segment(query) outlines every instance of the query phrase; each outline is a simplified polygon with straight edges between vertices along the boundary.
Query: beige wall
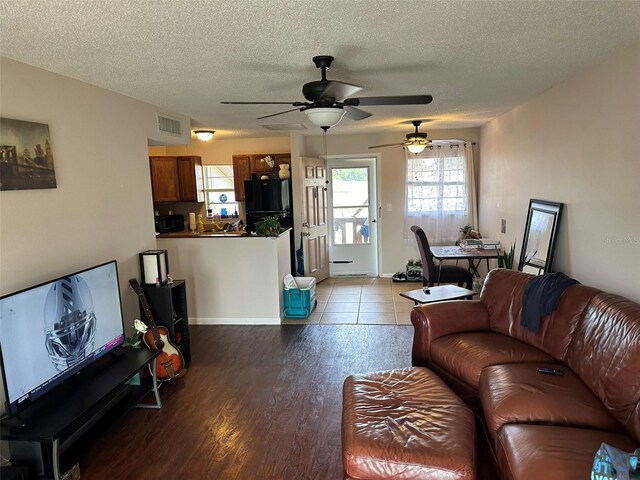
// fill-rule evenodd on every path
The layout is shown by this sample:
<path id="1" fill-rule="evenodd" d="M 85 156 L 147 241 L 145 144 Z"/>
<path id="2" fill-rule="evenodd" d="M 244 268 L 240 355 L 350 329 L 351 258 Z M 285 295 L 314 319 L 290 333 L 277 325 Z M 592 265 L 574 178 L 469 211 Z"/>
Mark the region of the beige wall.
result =
<path id="1" fill-rule="evenodd" d="M 586 284 L 639 301 L 640 263 L 640 216 L 638 212 L 638 197 L 640 193 L 640 96 L 638 89 L 640 78 L 640 43 L 613 56 L 606 62 L 548 91 L 482 127 L 481 131 L 480 224 L 483 234 L 497 237 L 507 244 L 516 239 L 518 259 L 522 240 L 529 198 L 563 202 L 565 209 L 561 224 L 555 268 Z M 507 219 L 507 235 L 499 234 L 500 218 Z"/>
<path id="2" fill-rule="evenodd" d="M 382 207 L 382 217 L 379 223 L 380 275 L 390 275 L 398 271 L 404 271 L 408 259 L 420 259 L 415 241 L 411 240 L 406 244 L 403 239 L 404 217 L 404 183 L 405 165 L 403 148 L 382 148 L 378 150 L 369 150 L 367 146 L 402 142 L 405 138 L 405 134 L 411 131 L 412 127 L 408 126 L 405 132 L 397 132 L 382 134 L 354 135 L 343 135 L 328 133 L 327 138 L 327 155 L 347 155 L 380 154 L 380 170 L 378 174 L 378 205 Z M 478 143 L 479 129 L 473 128 L 449 130 L 430 130 L 424 127 L 423 131 L 427 131 L 430 139 L 461 138 Z M 324 155 L 323 136 L 305 136 L 304 154 L 311 157 Z M 386 209 L 390 203 L 392 211 Z M 478 152 L 476 145 L 474 152 Z"/>
<path id="3" fill-rule="evenodd" d="M 134 316 L 139 316 L 136 297 L 127 289 L 127 279 L 139 276 L 138 252 L 155 247 L 155 241 L 147 151 L 148 137 L 158 142 L 188 143 L 189 120 L 185 117 L 179 117 L 187 127 L 184 137 L 160 135 L 156 128 L 156 109 L 152 106 L 100 88 L 7 59 L 0 57 L 0 116 L 49 124 L 57 182 L 57 189 L 10 191 L 0 191 L 0 292 L 4 294 L 114 258 L 118 261 L 126 327 L 132 325 Z"/>
<path id="4" fill-rule="evenodd" d="M 194 136 L 190 146 L 172 146 L 164 148 L 149 147 L 149 151 L 151 155 L 194 155 L 202 157 L 203 164 L 232 164 L 232 155 L 243 154 L 280 153 L 290 153 L 290 143 L 288 134 L 282 137 L 255 138 L 232 140 L 216 140 L 215 136 L 207 142 L 202 142 Z"/>

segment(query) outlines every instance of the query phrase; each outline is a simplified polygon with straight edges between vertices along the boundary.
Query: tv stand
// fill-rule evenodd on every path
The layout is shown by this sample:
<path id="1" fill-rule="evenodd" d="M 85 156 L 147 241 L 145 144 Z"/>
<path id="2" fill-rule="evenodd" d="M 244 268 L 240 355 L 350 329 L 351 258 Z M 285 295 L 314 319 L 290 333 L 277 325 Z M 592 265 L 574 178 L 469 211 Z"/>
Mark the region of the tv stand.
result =
<path id="1" fill-rule="evenodd" d="M 12 462 L 29 464 L 33 472 L 46 478 L 60 479 L 62 472 L 76 462 L 79 447 L 85 442 L 79 442 L 93 438 L 110 426 L 118 418 L 133 407 L 161 408 L 154 358 L 161 354 L 161 350 L 135 349 L 118 349 L 93 363 L 32 404 L 17 416 L 2 420 L 0 439 L 9 441 Z M 152 376 L 139 385 L 126 383 L 144 368 L 150 364 Z M 150 393 L 154 394 L 155 403 L 139 403 Z"/>

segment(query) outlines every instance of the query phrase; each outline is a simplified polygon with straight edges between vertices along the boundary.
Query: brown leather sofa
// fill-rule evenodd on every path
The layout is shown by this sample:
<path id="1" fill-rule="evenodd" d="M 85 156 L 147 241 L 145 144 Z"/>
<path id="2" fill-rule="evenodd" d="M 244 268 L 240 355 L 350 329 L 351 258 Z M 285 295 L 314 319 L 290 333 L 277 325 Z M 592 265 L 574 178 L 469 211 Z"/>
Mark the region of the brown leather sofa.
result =
<path id="1" fill-rule="evenodd" d="M 497 268 L 488 274 L 479 300 L 464 300 L 429 304 L 413 308 L 411 319 L 415 329 L 412 355 L 413 365 L 430 367 L 476 411 L 486 428 L 487 437 L 495 454 L 501 477 L 505 479 L 588 479 L 596 450 L 603 441 L 627 451 L 632 451 L 640 445 L 640 305 L 625 298 L 582 285 L 572 285 L 565 290 L 554 312 L 541 320 L 540 331 L 532 332 L 520 325 L 523 292 L 526 284 L 533 279 L 532 275 Z M 539 373 L 538 367 L 550 366 L 564 372 L 562 376 Z"/>

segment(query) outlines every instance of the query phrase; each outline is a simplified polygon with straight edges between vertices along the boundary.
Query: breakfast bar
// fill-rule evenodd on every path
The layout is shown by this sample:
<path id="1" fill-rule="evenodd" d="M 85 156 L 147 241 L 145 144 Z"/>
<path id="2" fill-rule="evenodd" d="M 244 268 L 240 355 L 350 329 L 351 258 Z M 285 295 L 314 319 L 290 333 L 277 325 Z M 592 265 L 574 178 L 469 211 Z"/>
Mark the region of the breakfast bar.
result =
<path id="1" fill-rule="evenodd" d="M 158 235 L 157 248 L 167 250 L 170 263 L 170 277 L 186 279 L 190 324 L 279 324 L 283 314 L 283 276 L 290 272 L 290 235 L 288 229 L 276 237 L 270 237 L 233 233 L 187 233 Z"/>

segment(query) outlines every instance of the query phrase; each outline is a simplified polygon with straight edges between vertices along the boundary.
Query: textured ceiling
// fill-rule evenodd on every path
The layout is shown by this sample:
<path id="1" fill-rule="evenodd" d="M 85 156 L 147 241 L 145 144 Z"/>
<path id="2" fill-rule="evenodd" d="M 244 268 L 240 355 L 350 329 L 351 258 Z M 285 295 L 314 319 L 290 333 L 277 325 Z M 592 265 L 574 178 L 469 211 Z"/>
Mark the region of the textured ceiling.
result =
<path id="1" fill-rule="evenodd" d="M 411 131 L 410 119 L 429 119 L 428 129 L 479 126 L 640 39 L 640 1 L 521 1 L 251 0 L 223 1 L 201 0 L 1 0 L 0 5 L 0 55 L 109 89 L 192 118 L 193 126 L 217 129 L 217 138 L 283 135 L 260 127 L 256 117 L 285 110 L 286 106 L 222 106 L 219 101 L 302 101 L 301 85 L 321 78 L 310 59 L 316 54 L 332 55 L 337 58 L 327 77 L 363 86 L 359 96 L 431 94 L 434 102 L 426 106 L 366 107 L 373 116 L 359 123 L 345 118 L 331 133 L 362 133 L 389 130 Z M 320 133 L 301 112 L 294 112 L 260 121 L 264 123 L 302 123 L 311 128 L 302 133 Z"/>

